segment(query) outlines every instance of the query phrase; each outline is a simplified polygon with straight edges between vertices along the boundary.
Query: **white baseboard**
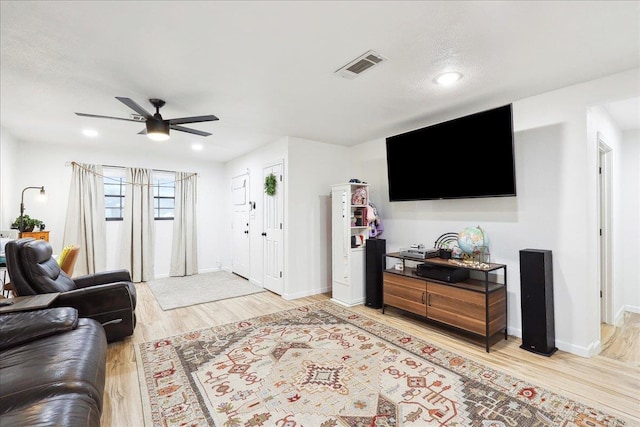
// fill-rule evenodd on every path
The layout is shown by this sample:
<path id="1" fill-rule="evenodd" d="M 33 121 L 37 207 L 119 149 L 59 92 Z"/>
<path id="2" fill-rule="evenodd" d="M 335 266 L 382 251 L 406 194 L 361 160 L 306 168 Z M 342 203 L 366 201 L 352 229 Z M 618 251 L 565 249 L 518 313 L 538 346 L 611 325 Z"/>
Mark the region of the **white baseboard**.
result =
<path id="1" fill-rule="evenodd" d="M 619 323 L 622 319 L 624 315 L 625 310 L 626 311 L 624 306 L 620 308 L 617 313 L 615 313 L 613 320 L 613 325 L 618 325 Z"/>
<path id="2" fill-rule="evenodd" d="M 557 347 L 562 350 L 581 356 L 588 358 L 599 354 L 602 350 L 602 341 L 599 339 L 594 341 L 586 347 L 581 347 L 571 344 L 560 342 L 556 342 Z M 614 318 L 616 325 L 621 320 L 625 312 L 640 313 L 640 307 L 625 305 L 616 314 Z"/>
<path id="3" fill-rule="evenodd" d="M 345 307 L 353 307 L 355 306 L 364 304 L 364 298 L 363 300 L 359 302 L 357 301 L 353 303 L 349 304 L 333 298 L 331 298 L 331 301 L 336 303 Z"/>
<path id="4" fill-rule="evenodd" d="M 557 340 L 556 341 L 556 347 L 560 350 L 568 352 L 582 357 L 589 358 L 593 356 L 598 354 L 600 350 L 600 340 L 593 342 L 586 347 L 583 347 Z"/>
<path id="5" fill-rule="evenodd" d="M 292 300 L 304 297 L 316 295 L 326 293 L 330 291 L 332 287 L 324 287 L 293 293 L 284 293 L 280 296 L 286 300 Z"/>
<path id="6" fill-rule="evenodd" d="M 513 336 L 518 338 L 522 338 L 522 333 L 521 329 L 517 328 L 512 328 L 514 327 L 507 326 L 507 333 L 509 336 Z"/>
<path id="7" fill-rule="evenodd" d="M 198 272 L 200 274 L 209 273 L 214 272 L 221 271 L 221 269 L 216 267 L 212 268 L 204 269 L 199 269 Z"/>
<path id="8" fill-rule="evenodd" d="M 592 357 L 600 352 L 600 342 L 599 340 L 591 344 L 587 347 L 583 347 L 577 346 L 573 344 L 564 342 L 556 339 L 555 344 L 558 349 L 564 351 L 580 356 L 588 358 Z M 522 339 L 522 330 L 518 328 L 507 327 L 507 333 L 509 336 L 513 336 L 517 338 Z"/>

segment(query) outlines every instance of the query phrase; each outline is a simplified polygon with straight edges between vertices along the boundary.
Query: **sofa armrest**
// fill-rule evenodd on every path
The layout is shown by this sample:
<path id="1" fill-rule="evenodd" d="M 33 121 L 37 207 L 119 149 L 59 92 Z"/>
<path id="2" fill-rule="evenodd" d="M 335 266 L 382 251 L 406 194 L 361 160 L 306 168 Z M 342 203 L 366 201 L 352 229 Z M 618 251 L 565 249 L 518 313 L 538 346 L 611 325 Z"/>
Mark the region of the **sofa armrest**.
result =
<path id="1" fill-rule="evenodd" d="M 79 288 L 83 288 L 117 282 L 131 282 L 131 277 L 129 271 L 125 269 L 117 269 L 119 270 L 114 270 L 85 275 L 72 278 L 78 289 Z"/>
<path id="2" fill-rule="evenodd" d="M 19 345 L 62 332 L 75 329 L 78 323 L 78 312 L 75 308 L 67 307 L 59 307 L 40 310 L 23 312 L 17 312 L 0 315 L 0 350 L 2 350 Z"/>
<path id="3" fill-rule="evenodd" d="M 53 305 L 59 307 L 69 306 L 78 310 L 79 317 L 92 317 L 96 315 L 125 309 L 129 310 L 133 310 L 133 304 L 132 299 L 127 282 L 117 282 L 104 285 L 98 285 L 60 293 L 59 297 L 54 301 Z"/>

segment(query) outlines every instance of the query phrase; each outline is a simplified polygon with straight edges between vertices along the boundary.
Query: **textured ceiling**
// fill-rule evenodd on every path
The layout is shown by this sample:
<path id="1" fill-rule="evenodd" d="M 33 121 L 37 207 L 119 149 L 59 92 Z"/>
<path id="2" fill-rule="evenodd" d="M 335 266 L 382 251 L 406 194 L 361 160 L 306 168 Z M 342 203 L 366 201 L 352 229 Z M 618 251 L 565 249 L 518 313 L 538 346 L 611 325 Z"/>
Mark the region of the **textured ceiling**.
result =
<path id="1" fill-rule="evenodd" d="M 512 102 L 525 97 L 640 66 L 640 3 L 636 1 L 522 1 L 492 2 L 310 1 L 259 2 L 167 1 L 69 1 L 21 2 L 1 1 L 0 124 L 19 141 L 71 145 L 88 143 L 80 131 L 92 127 L 101 133 L 94 143 L 108 145 L 111 150 L 155 150 L 170 155 L 183 155 L 225 161 L 286 135 L 348 146 L 410 130 L 431 123 Z M 173 131 L 170 141 L 159 145 L 137 134 L 144 126 L 136 123 L 77 117 L 74 111 L 127 118 L 131 111 L 114 97 L 128 97 L 152 111 L 148 98 L 163 98 L 168 104 L 160 111 L 165 118 L 215 114 L 221 121 L 189 125 L 214 134 L 206 138 Z M 389 60 L 352 80 L 333 75 L 334 71 L 371 48 Z M 442 71 L 456 69 L 465 75 L 458 85 L 446 88 L 434 85 L 431 80 Z M 196 154 L 188 148 L 193 141 L 204 143 L 204 150 Z"/>

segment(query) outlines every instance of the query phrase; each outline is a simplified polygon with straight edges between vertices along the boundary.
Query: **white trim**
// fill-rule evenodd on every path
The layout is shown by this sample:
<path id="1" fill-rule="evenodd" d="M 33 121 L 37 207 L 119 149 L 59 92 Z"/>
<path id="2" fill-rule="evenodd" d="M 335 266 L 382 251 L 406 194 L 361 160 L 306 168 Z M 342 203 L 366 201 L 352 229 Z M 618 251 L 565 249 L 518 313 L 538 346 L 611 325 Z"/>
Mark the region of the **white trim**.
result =
<path id="1" fill-rule="evenodd" d="M 324 286 L 320 288 L 312 289 L 294 293 L 284 293 L 280 296 L 286 300 L 292 300 L 300 298 L 305 297 L 321 294 L 323 294 L 331 292 L 331 287 Z"/>
<path id="2" fill-rule="evenodd" d="M 634 313 L 640 313 L 640 307 L 636 306 L 625 305 L 624 307 L 623 305 L 623 311 Z"/>
<path id="3" fill-rule="evenodd" d="M 602 229 L 602 235 L 599 240 L 598 251 L 598 275 L 602 297 L 600 301 L 600 323 L 615 324 L 612 307 L 613 299 L 613 270 L 612 266 L 613 252 L 611 235 L 613 231 L 611 220 L 612 212 L 612 150 L 603 140 L 602 136 L 599 131 L 597 134 L 598 152 L 598 167 L 602 168 L 601 174 L 599 174 L 598 195 L 598 227 Z"/>

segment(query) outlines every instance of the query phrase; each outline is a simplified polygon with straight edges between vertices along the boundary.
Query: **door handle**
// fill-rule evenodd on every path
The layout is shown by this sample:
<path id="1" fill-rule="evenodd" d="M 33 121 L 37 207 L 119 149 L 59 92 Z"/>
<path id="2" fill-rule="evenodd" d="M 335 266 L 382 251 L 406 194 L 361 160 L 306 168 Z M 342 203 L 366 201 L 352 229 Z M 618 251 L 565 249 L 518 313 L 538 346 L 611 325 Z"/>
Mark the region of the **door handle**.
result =
<path id="1" fill-rule="evenodd" d="M 261 234 L 261 235 L 266 237 L 268 235 L 266 234 L 268 233 L 264 232 L 262 233 Z"/>
<path id="2" fill-rule="evenodd" d="M 425 302 L 425 295 L 424 291 L 421 295 L 421 303 L 424 304 Z"/>
<path id="3" fill-rule="evenodd" d="M 250 232 L 247 230 L 245 230 L 244 233 L 247 234 Z"/>

